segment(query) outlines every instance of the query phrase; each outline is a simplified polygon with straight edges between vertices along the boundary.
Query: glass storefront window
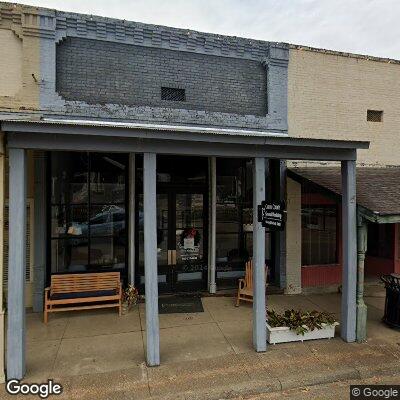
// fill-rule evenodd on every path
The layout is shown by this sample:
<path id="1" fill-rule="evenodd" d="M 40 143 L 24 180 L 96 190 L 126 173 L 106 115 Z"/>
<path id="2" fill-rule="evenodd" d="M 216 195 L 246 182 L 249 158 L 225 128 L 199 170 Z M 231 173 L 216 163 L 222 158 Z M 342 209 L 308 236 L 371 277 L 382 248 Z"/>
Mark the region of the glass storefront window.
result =
<path id="1" fill-rule="evenodd" d="M 337 249 L 337 205 L 327 206 L 323 206 L 311 205 L 307 207 L 303 205 L 302 208 L 302 265 L 316 265 L 335 264 L 338 262 Z"/>
<path id="2" fill-rule="evenodd" d="M 127 230 L 126 201 L 126 179 L 128 160 L 127 154 L 110 154 L 71 152 L 52 152 L 49 157 L 50 183 L 50 198 L 51 268 L 52 273 L 117 269 L 125 271 L 126 259 Z"/>
<path id="3" fill-rule="evenodd" d="M 251 254 L 252 232 L 252 220 L 248 221 L 248 211 L 252 206 L 251 204 L 252 196 L 247 196 L 252 194 L 251 181 L 247 179 L 248 175 L 248 165 L 250 165 L 247 160 L 241 159 L 217 159 L 217 193 L 216 216 L 216 239 L 217 243 L 216 254 L 217 286 L 222 287 L 233 287 L 237 285 L 237 278 L 243 277 L 245 269 L 245 264 Z"/>
<path id="4" fill-rule="evenodd" d="M 117 204 L 125 202 L 125 188 L 126 160 L 122 159 L 118 156 L 114 155 L 91 154 L 90 159 L 90 201 L 95 204 Z"/>
<path id="5" fill-rule="evenodd" d="M 126 242 L 123 238 L 105 237 L 97 237 L 91 238 L 90 247 L 90 267 L 94 269 L 105 267 L 118 268 L 124 268 L 125 264 L 125 246 Z"/>
<path id="6" fill-rule="evenodd" d="M 72 273 L 84 271 L 87 269 L 88 259 L 88 242 L 87 238 L 68 238 L 66 239 L 61 239 L 51 240 L 51 252 L 52 272 L 56 272 L 67 271 Z"/>
<path id="7" fill-rule="evenodd" d="M 56 204 L 85 204 L 88 200 L 88 182 L 89 160 L 88 153 L 57 152 L 51 154 L 51 180 L 50 184 L 51 190 L 51 203 Z"/>

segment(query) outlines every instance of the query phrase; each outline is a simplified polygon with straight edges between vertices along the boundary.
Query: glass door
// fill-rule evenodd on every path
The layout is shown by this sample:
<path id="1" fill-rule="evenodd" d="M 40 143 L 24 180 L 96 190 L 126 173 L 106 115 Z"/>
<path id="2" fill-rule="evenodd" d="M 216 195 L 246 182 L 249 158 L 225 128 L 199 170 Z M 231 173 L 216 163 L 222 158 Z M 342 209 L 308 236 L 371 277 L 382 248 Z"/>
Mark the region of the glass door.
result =
<path id="1" fill-rule="evenodd" d="M 205 243 L 207 243 L 204 214 L 204 193 L 177 193 L 172 188 L 157 194 L 157 252 L 158 284 L 160 293 L 168 293 L 184 291 L 193 291 L 205 289 L 207 284 L 207 257 Z M 139 237 L 138 262 L 139 285 L 143 288 L 144 282 L 144 275 L 143 196 L 139 195 L 139 216 L 138 233 Z"/>
<path id="2" fill-rule="evenodd" d="M 176 193 L 174 197 L 175 203 L 175 234 L 172 240 L 172 258 L 174 281 L 174 286 L 177 291 L 193 290 L 201 290 L 206 287 L 207 279 L 207 262 L 205 259 L 204 242 L 205 244 L 204 213 L 204 195 L 201 193 Z"/>

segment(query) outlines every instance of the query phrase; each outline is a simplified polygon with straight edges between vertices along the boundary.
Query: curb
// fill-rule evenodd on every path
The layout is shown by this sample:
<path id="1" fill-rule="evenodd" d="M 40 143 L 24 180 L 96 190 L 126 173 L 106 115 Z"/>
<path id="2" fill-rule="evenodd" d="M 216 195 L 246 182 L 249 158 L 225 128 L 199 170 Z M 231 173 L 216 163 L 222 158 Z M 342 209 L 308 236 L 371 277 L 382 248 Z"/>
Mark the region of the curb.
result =
<path id="1" fill-rule="evenodd" d="M 345 369 L 341 369 L 328 374 L 312 376 L 300 380 L 295 376 L 281 379 L 275 378 L 269 378 L 268 381 L 254 380 L 250 380 L 246 383 L 221 386 L 217 388 L 210 388 L 209 390 L 187 391 L 177 393 L 171 396 L 171 399 L 201 400 L 203 399 L 212 400 L 233 399 L 237 397 L 252 396 L 268 393 L 279 392 L 290 389 L 301 388 L 307 386 L 314 386 L 328 384 L 336 382 L 356 381 L 377 376 L 383 376 L 398 375 L 400 371 L 400 360 L 381 366 L 372 367 L 368 366 L 355 368 L 351 367 Z M 151 396 L 151 399 L 160 400 L 165 400 L 170 398 L 167 396 Z"/>

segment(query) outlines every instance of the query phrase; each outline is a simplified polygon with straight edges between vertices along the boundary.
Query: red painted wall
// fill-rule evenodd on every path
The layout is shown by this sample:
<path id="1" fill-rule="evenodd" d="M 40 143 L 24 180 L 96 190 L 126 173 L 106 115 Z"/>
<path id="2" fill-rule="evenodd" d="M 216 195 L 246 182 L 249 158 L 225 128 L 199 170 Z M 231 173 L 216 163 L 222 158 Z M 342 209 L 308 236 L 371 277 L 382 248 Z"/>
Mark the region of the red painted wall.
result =
<path id="1" fill-rule="evenodd" d="M 302 279 L 302 287 L 320 287 L 338 284 L 342 283 L 342 263 L 331 265 L 314 265 L 301 267 Z M 366 276 L 379 276 L 382 274 L 389 274 L 395 272 L 400 274 L 400 250 L 399 246 L 400 240 L 400 224 L 396 224 L 394 231 L 395 232 L 393 241 L 394 253 L 393 259 L 389 259 L 369 256 L 366 256 L 365 263 L 365 272 Z M 313 204 L 334 204 L 333 200 L 323 196 L 323 194 L 316 193 L 302 196 L 302 203 Z M 339 261 L 342 257 L 342 248 L 341 233 L 342 229 L 340 211 L 338 217 L 337 231 L 338 251 Z"/>
<path id="2" fill-rule="evenodd" d="M 342 274 L 342 269 L 341 265 L 321 265 L 317 266 L 302 266 L 302 287 L 308 287 L 325 286 L 337 284 L 341 283 L 342 279 L 341 272 Z"/>

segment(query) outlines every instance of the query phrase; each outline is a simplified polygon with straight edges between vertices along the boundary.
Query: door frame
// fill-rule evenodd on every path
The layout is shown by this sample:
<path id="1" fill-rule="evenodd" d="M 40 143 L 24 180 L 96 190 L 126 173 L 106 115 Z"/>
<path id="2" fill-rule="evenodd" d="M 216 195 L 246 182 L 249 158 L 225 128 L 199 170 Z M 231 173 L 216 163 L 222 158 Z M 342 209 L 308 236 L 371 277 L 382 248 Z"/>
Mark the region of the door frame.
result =
<path id="1" fill-rule="evenodd" d="M 208 246 L 209 224 L 209 183 L 207 178 L 205 184 L 198 185 L 157 183 L 157 194 L 168 194 L 168 217 L 169 221 L 168 232 L 168 247 L 172 242 L 172 237 L 176 231 L 176 194 L 203 194 L 203 255 L 204 265 L 201 288 L 191 286 L 188 282 L 186 289 L 177 290 L 175 274 L 170 277 L 170 284 L 167 279 L 167 284 L 163 285 L 159 283 L 159 292 L 163 294 L 167 294 L 183 292 L 197 292 L 207 290 L 208 280 L 208 254 L 209 250 Z M 140 241 L 138 233 L 136 234 L 135 255 L 135 285 L 139 288 L 145 287 L 140 281 L 139 256 Z M 135 212 L 135 230 L 139 233 L 139 197 L 137 194 Z"/>

